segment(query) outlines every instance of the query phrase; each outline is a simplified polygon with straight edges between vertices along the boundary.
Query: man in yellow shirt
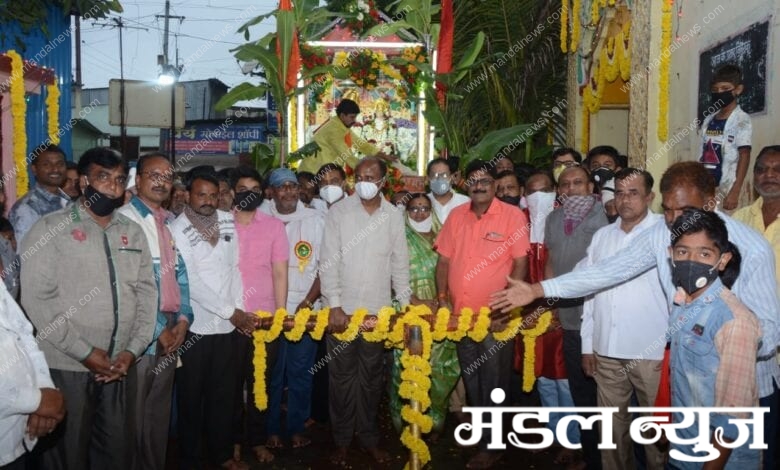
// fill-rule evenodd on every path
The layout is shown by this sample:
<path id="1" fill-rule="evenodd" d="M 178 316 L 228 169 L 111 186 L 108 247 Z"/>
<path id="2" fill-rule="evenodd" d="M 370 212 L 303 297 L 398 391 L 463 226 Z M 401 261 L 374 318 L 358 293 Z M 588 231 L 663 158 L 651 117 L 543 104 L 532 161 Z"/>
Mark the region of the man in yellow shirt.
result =
<path id="1" fill-rule="evenodd" d="M 754 185 L 760 197 L 751 205 L 740 209 L 733 214 L 733 218 L 753 228 L 764 235 L 771 245 L 775 254 L 776 276 L 780 271 L 780 217 L 780 145 L 771 145 L 763 148 L 758 155 L 754 167 Z M 778 393 L 775 385 L 775 393 L 768 397 L 761 399 L 760 406 L 766 406 L 770 407 L 770 413 L 765 416 L 765 422 L 772 422 L 777 423 Z M 773 445 L 763 453 L 764 469 L 776 468 L 776 451 Z M 777 426 L 768 426 L 765 431 L 767 442 L 776 442 L 777 436 Z M 778 294 L 780 294 L 780 280 L 776 280 Z"/>
<path id="2" fill-rule="evenodd" d="M 775 253 L 776 273 L 780 273 L 780 222 L 778 218 L 780 214 L 780 145 L 766 146 L 759 153 L 754 166 L 754 185 L 760 197 L 751 205 L 740 209 L 733 214 L 733 218 L 748 225 L 764 235 L 772 246 Z M 778 281 L 778 292 L 780 292 L 780 281 Z"/>
<path id="3" fill-rule="evenodd" d="M 328 163 L 334 163 L 342 167 L 348 165 L 355 169 L 358 159 L 353 152 L 353 147 L 364 155 L 370 157 L 376 157 L 389 162 L 394 161 L 393 157 L 389 156 L 364 139 L 353 133 L 350 128 L 355 122 L 360 109 L 356 102 L 348 99 L 343 99 L 336 108 L 336 116 L 332 117 L 316 130 L 313 139 L 319 145 L 320 149 L 316 155 L 304 158 L 299 167 L 299 171 L 307 171 L 315 174 L 321 166 Z"/>

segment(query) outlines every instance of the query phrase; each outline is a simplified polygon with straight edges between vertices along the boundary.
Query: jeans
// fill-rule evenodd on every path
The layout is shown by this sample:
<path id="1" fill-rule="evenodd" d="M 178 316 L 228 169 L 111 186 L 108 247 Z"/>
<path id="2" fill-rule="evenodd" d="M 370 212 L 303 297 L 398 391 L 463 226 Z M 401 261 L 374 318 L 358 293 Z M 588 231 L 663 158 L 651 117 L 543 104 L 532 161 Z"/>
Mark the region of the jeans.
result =
<path id="1" fill-rule="evenodd" d="M 267 416 L 267 435 L 279 435 L 281 431 L 281 407 L 285 382 L 288 390 L 287 399 L 286 430 L 289 435 L 304 433 L 306 420 L 310 417 L 313 373 L 312 369 L 317 351 L 317 343 L 308 335 L 304 335 L 299 342 L 291 342 L 282 336 L 279 341 L 279 346 L 277 360 L 272 372 L 268 393 L 269 400 Z"/>
<path id="2" fill-rule="evenodd" d="M 543 407 L 573 407 L 574 403 L 570 391 L 568 379 L 551 379 L 540 376 L 537 380 L 537 387 L 541 402 Z M 567 429 L 567 436 L 569 441 L 573 444 L 577 444 L 581 442 L 579 426 L 571 422 Z M 554 432 L 560 419 L 572 413 L 562 413 L 556 412 L 550 414 L 550 419 L 546 426 Z"/>

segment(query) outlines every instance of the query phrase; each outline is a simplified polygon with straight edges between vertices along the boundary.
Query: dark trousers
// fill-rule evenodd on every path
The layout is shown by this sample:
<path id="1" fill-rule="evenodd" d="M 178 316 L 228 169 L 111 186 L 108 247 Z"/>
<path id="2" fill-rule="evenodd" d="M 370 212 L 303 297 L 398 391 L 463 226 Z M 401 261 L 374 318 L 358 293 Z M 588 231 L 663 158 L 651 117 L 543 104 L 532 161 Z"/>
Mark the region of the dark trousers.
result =
<path id="1" fill-rule="evenodd" d="M 490 333 L 482 342 L 477 342 L 465 337 L 457 344 L 457 351 L 466 393 L 467 403 L 471 407 L 497 406 L 491 399 L 491 392 L 498 387 L 505 392 L 505 397 L 510 398 L 511 375 L 513 371 L 514 341 L 504 342 L 496 341 Z M 479 445 L 481 451 L 486 451 L 490 440 L 490 433 L 484 433 Z M 508 418 L 504 424 L 504 434 L 508 431 Z M 502 405 L 506 406 L 509 402 L 505 401 Z"/>
<path id="2" fill-rule="evenodd" d="M 236 356 L 236 338 L 239 333 L 234 332 L 226 334 L 196 335 L 189 333 L 182 347 L 184 352 L 181 357 L 182 365 L 176 372 L 178 416 L 178 442 L 181 468 L 201 468 L 201 458 L 203 458 L 203 438 L 205 437 L 205 456 L 211 464 L 220 464 L 232 458 L 232 435 L 231 430 L 233 406 L 236 394 L 237 375 Z"/>
<path id="3" fill-rule="evenodd" d="M 254 447 L 265 444 L 268 438 L 267 427 L 268 416 L 267 411 L 261 411 L 256 408 L 255 403 L 254 386 L 255 380 L 253 359 L 255 350 L 252 338 L 236 333 L 238 373 L 236 385 L 236 393 L 232 417 L 232 438 L 233 444 L 239 444 Z M 280 339 L 275 340 L 266 344 L 266 362 L 265 381 L 268 395 L 274 368 L 278 358 L 279 343 Z M 246 402 L 243 400 L 246 395 Z"/>
<path id="4" fill-rule="evenodd" d="M 564 360 L 572 398 L 576 407 L 597 407 L 597 397 L 596 382 L 591 378 L 585 376 L 582 369 L 581 337 L 579 330 L 567 330 L 563 329 L 563 344 Z M 598 448 L 599 434 L 597 429 L 589 430 L 581 429 L 581 442 L 585 460 L 588 470 L 601 469 L 601 457 Z M 587 413 L 582 416 L 589 416 Z"/>
<path id="5" fill-rule="evenodd" d="M 776 444 L 778 436 L 778 422 L 779 416 L 778 407 L 780 407 L 780 391 L 775 383 L 773 386 L 773 393 L 770 395 L 759 400 L 759 406 L 770 408 L 769 412 L 764 415 L 764 431 L 765 441 L 768 445 L 767 449 L 763 451 L 763 466 L 764 470 L 776 470 Z"/>
<path id="6" fill-rule="evenodd" d="M 269 435 L 279 435 L 281 431 L 281 409 L 285 384 L 287 388 L 287 398 L 286 431 L 289 436 L 303 433 L 305 429 L 305 422 L 310 417 L 312 384 L 312 375 L 311 371 L 316 353 L 316 344 L 309 335 L 303 335 L 300 341 L 292 342 L 283 337 L 278 340 L 279 345 L 277 359 L 273 367 L 272 378 L 269 384 L 268 396 L 269 400 L 267 420 L 267 431 Z"/>
<path id="7" fill-rule="evenodd" d="M 329 385 L 328 377 L 327 350 L 327 341 L 324 339 L 320 341 L 316 341 L 317 347 L 317 351 L 313 373 L 312 389 L 311 418 L 319 423 L 326 423 L 329 419 L 329 395 L 328 391 Z"/>
<path id="8" fill-rule="evenodd" d="M 342 342 L 329 334 L 326 337 L 329 362 L 328 366 L 329 376 L 330 418 L 335 446 L 348 448 L 355 433 L 360 444 L 367 448 L 375 448 L 378 444 L 380 435 L 377 422 L 378 407 L 382 393 L 383 373 L 382 363 L 384 347 L 381 342 L 376 343 L 368 342 L 359 337 L 350 343 Z"/>
<path id="9" fill-rule="evenodd" d="M 51 376 L 55 386 L 63 393 L 67 413 L 65 419 L 51 435 L 41 443 L 45 448 L 42 454 L 39 468 L 49 470 L 130 469 L 132 454 L 134 450 L 136 371 L 135 367 L 131 367 L 123 380 L 104 384 L 95 381 L 92 372 L 77 372 L 51 369 Z"/>
<path id="10" fill-rule="evenodd" d="M 136 363 L 137 377 L 136 406 L 136 449 L 133 457 L 135 470 L 157 470 L 165 467 L 167 445 L 168 441 L 173 386 L 177 362 L 177 355 L 164 356 L 159 353 L 162 348 L 158 345 L 156 355 L 145 355 Z"/>

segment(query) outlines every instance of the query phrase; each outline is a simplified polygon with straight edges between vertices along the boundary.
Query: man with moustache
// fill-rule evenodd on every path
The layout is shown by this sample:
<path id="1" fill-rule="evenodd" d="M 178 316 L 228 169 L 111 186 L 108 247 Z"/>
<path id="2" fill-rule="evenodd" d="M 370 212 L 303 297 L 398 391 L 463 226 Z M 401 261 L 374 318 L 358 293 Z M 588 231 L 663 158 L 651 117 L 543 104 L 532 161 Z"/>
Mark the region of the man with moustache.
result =
<path id="1" fill-rule="evenodd" d="M 356 102 L 349 99 L 342 99 L 336 108 L 336 114 L 314 131 L 313 139 L 321 148 L 316 154 L 304 159 L 298 169 L 300 171 L 314 172 L 327 163 L 334 163 L 343 167 L 347 165 L 354 168 L 359 160 L 353 153 L 353 147 L 364 155 L 378 158 L 389 162 L 398 158 L 389 156 L 373 145 L 353 132 L 351 128 L 355 123 L 360 112 L 360 107 Z"/>
<path id="2" fill-rule="evenodd" d="M 524 189 L 517 174 L 513 171 L 501 171 L 496 176 L 496 183 L 497 187 L 496 192 L 496 198 L 506 203 L 516 207 L 520 207 L 520 202 L 522 198 Z"/>
<path id="3" fill-rule="evenodd" d="M 495 172 L 491 162 L 476 160 L 469 164 L 466 171 L 466 181 L 471 202 L 457 207 L 451 212 L 437 239 L 439 257 L 436 268 L 436 284 L 438 295 L 438 305 L 460 313 L 466 306 L 477 312 L 488 304 L 490 293 L 506 285 L 506 278 L 521 279 L 527 275 L 529 246 L 526 215 L 518 208 L 501 202 L 495 198 L 496 188 Z M 469 406 L 494 406 L 489 394 L 494 388 L 501 388 L 509 397 L 514 349 L 510 341 L 501 347 L 492 335 L 488 335 L 481 343 L 465 337 L 456 345 Z M 466 468 L 488 468 L 499 460 L 501 453 L 488 449 L 489 436 L 484 435 L 479 445 L 479 451 L 468 463 Z M 502 322 L 507 318 L 495 319 L 493 323 Z"/>
<path id="4" fill-rule="evenodd" d="M 508 288 L 493 295 L 492 307 L 506 310 L 527 304 L 538 298 L 546 297 L 572 298 L 587 295 L 624 282 L 656 266 L 669 306 L 673 303 L 676 289 L 673 283 L 668 254 L 670 227 L 686 208 L 692 207 L 715 211 L 726 223 L 730 241 L 736 245 L 742 255 L 741 271 L 731 290 L 759 319 L 763 336 L 760 349 L 757 354 L 756 375 L 761 406 L 769 406 L 778 396 L 777 388 L 780 383 L 780 368 L 776 360 L 780 322 L 780 305 L 778 301 L 773 249 L 758 232 L 717 210 L 716 189 L 714 180 L 703 165 L 697 162 L 680 162 L 672 165 L 665 172 L 660 183 L 664 214 L 664 223 L 659 222 L 645 231 L 629 246 L 590 267 L 538 283 L 531 284 L 521 281 L 511 281 Z M 768 438 L 776 432 L 777 422 L 764 415 L 764 435 Z"/>
<path id="5" fill-rule="evenodd" d="M 762 234 L 771 245 L 775 255 L 776 273 L 780 273 L 780 222 L 778 218 L 780 214 L 780 145 L 771 145 L 763 148 L 759 153 L 755 162 L 753 176 L 755 188 L 760 197 L 751 205 L 741 209 L 734 213 L 734 219 L 744 223 Z M 770 411 L 766 416 L 767 422 L 778 423 L 778 407 L 780 407 L 780 396 L 777 392 L 777 385 L 774 384 L 773 400 L 764 400 L 760 406 L 770 406 Z M 776 447 L 771 445 L 764 453 L 764 469 L 768 470 L 776 468 Z M 776 442 L 777 436 L 776 426 L 773 433 L 766 436 L 766 442 Z M 780 280 L 777 280 L 777 291 L 780 295 Z"/>
<path id="6" fill-rule="evenodd" d="M 38 154 L 31 162 L 30 168 L 36 180 L 36 185 L 26 194 L 15 203 L 9 214 L 9 219 L 14 228 L 16 239 L 21 243 L 33 224 L 39 220 L 42 216 L 63 208 L 70 202 L 70 197 L 61 190 L 66 174 L 65 152 L 59 147 L 51 144 L 39 147 Z"/>
<path id="7" fill-rule="evenodd" d="M 232 419 L 239 371 L 237 357 L 237 330 L 250 335 L 259 321 L 255 315 L 244 311 L 245 295 L 240 277 L 238 245 L 232 213 L 217 210 L 219 195 L 219 183 L 213 170 L 195 168 L 188 174 L 189 204 L 169 227 L 187 268 L 193 317 L 181 357 L 182 366 L 176 371 L 178 411 L 178 432 L 181 468 L 190 469 L 201 468 L 201 458 L 205 457 L 210 464 L 233 470 L 248 468 L 244 462 L 233 459 L 232 444 Z"/>
<path id="8" fill-rule="evenodd" d="M 288 277 L 287 311 L 291 314 L 305 308 L 316 310 L 320 309 L 320 282 L 318 271 L 321 245 L 324 229 L 323 213 L 315 209 L 306 207 L 297 191 L 303 191 L 300 174 L 296 176 L 290 169 L 280 168 L 274 170 L 267 179 L 273 198 L 264 202 L 260 209 L 283 223 L 287 234 L 289 258 L 287 271 Z M 305 334 L 300 341 L 292 342 L 283 337 L 279 337 L 279 350 L 269 387 L 268 433 L 279 441 L 281 426 L 281 406 L 285 382 L 287 390 L 286 432 L 290 437 L 293 449 L 308 446 L 312 441 L 304 434 L 305 423 L 310 416 L 313 375 L 311 371 L 317 350 L 317 343 Z"/>
<path id="9" fill-rule="evenodd" d="M 79 179 L 77 168 L 77 164 L 67 160 L 66 165 L 65 177 L 63 182 L 62 191 L 73 201 L 77 200 L 81 196 L 81 192 L 78 181 Z"/>
<path id="10" fill-rule="evenodd" d="M 155 326 L 157 294 L 147 240 L 142 228 L 115 210 L 122 204 L 127 172 L 126 163 L 116 151 L 106 148 L 93 148 L 84 153 L 79 161 L 80 184 L 84 194 L 76 203 L 45 216 L 35 223 L 22 243 L 22 305 L 42 339 L 40 346 L 46 357 L 54 384 L 64 394 L 68 419 L 52 435 L 52 446 L 42 454 L 42 469 L 129 468 L 135 446 L 134 429 L 136 377 L 135 361 L 144 353 L 152 337 Z"/>
<path id="11" fill-rule="evenodd" d="M 141 226 L 149 244 L 158 293 L 156 324 L 151 342 L 141 358 L 137 362 L 136 415 L 135 419 L 136 431 L 135 469 L 159 469 L 165 466 L 168 432 L 176 359 L 173 355 L 182 344 L 193 318 L 189 297 L 189 285 L 186 268 L 174 242 L 168 226 L 175 217 L 161 206 L 170 195 L 173 178 L 173 168 L 166 155 L 159 153 L 148 153 L 139 158 L 136 167 L 135 187 L 138 193 L 118 211 Z"/>
<path id="12" fill-rule="evenodd" d="M 650 348 L 655 341 L 664 341 L 668 324 L 668 308 L 656 269 L 650 269 L 632 280 L 596 294 L 585 302 L 581 327 L 582 349 L 582 366 L 585 376 L 594 378 L 597 385 L 597 406 L 620 408 L 613 416 L 612 440 L 617 443 L 617 449 L 601 449 L 602 467 L 607 470 L 630 470 L 638 467 L 634 459 L 634 447 L 629 433 L 632 417 L 627 410 L 634 394 L 642 407 L 654 407 L 661 374 L 661 365 L 664 353 L 663 348 Z M 620 218 L 596 232 L 587 250 L 587 256 L 581 265 L 587 267 L 611 256 L 620 249 L 630 245 L 634 239 L 661 219 L 661 215 L 652 213 L 649 208 L 654 198 L 652 176 L 644 170 L 625 168 L 615 174 L 615 193 L 616 209 Z M 644 446 L 647 459 L 647 469 L 663 470 L 666 451 L 657 443 Z"/>

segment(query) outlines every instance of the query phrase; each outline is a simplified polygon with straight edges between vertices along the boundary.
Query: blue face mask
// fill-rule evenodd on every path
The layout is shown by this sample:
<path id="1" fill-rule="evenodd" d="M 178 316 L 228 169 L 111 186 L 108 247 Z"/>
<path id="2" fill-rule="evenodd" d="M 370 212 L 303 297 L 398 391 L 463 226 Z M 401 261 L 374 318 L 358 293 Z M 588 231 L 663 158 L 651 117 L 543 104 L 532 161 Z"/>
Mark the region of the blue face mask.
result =
<path id="1" fill-rule="evenodd" d="M 444 178 L 437 178 L 430 181 L 430 188 L 432 192 L 436 195 L 440 196 L 445 194 L 451 190 L 451 184 L 449 180 Z"/>

